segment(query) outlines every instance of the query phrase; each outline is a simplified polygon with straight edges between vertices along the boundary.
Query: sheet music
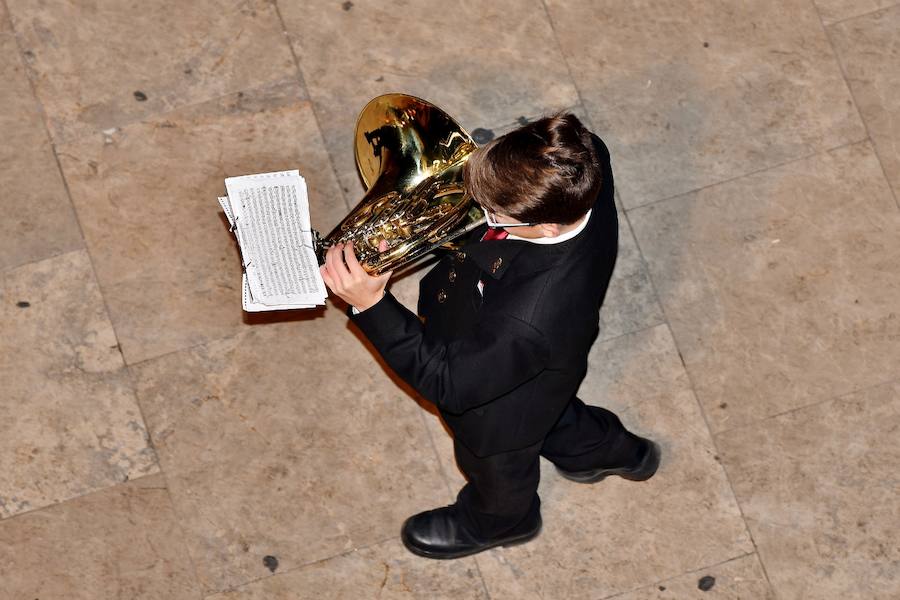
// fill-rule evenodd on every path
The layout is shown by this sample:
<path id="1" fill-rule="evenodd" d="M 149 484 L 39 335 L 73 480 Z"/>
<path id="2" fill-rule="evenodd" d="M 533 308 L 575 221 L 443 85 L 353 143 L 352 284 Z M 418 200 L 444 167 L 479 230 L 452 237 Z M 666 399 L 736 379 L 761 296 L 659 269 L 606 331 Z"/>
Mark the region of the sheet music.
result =
<path id="1" fill-rule="evenodd" d="M 223 197 L 219 197 L 218 200 L 221 207 L 228 221 L 230 226 L 233 230 L 235 224 L 229 200 L 227 196 Z"/>
<path id="2" fill-rule="evenodd" d="M 247 278 L 246 273 L 242 273 L 242 307 L 245 312 L 261 312 L 275 310 L 281 310 L 315 308 L 316 304 L 284 304 L 286 305 L 276 304 L 272 305 L 254 301 L 252 296 Z"/>
<path id="3" fill-rule="evenodd" d="M 314 250 L 306 184 L 297 170 L 232 177 L 225 180 L 228 197 L 218 198 L 240 246 L 245 274 L 242 283 L 242 307 L 249 312 L 295 308 L 309 308 L 324 304 L 327 291 L 319 270 Z"/>

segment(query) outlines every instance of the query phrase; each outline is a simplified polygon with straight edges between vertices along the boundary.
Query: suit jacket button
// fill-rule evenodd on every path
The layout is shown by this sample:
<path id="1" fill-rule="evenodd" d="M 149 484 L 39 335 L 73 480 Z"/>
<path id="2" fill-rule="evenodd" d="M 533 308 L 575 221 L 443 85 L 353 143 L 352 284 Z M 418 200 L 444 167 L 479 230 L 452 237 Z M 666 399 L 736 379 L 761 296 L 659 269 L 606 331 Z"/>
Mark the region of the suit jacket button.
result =
<path id="1" fill-rule="evenodd" d="M 463 262 L 466 258 L 466 253 L 464 252 L 457 252 L 456 255 L 456 259 L 461 262 Z"/>
<path id="2" fill-rule="evenodd" d="M 491 272 L 495 274 L 502 264 L 502 259 L 501 257 L 497 257 L 493 262 L 491 266 Z"/>
<path id="3" fill-rule="evenodd" d="M 439 303 L 443 303 L 447 300 L 447 295 L 445 291 L 442 289 L 437 293 L 437 299 Z"/>
<path id="4" fill-rule="evenodd" d="M 448 274 L 448 278 L 451 283 L 455 282 L 457 275 L 454 269 L 451 268 Z"/>

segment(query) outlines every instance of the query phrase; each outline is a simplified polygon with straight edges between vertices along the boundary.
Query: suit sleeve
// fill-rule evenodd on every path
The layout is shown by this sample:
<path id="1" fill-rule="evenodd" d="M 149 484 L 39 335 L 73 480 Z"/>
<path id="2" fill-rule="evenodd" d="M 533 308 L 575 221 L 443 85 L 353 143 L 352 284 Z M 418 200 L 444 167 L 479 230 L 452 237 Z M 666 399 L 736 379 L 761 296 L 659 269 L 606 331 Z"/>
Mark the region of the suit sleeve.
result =
<path id="1" fill-rule="evenodd" d="M 503 314 L 492 316 L 490 324 L 477 328 L 472 336 L 447 343 L 425 337 L 422 321 L 388 293 L 377 304 L 351 318 L 396 373 L 421 394 L 447 412 L 457 414 L 494 400 L 534 377 L 546 367 L 549 359 L 549 344 L 539 331 L 522 320 Z"/>

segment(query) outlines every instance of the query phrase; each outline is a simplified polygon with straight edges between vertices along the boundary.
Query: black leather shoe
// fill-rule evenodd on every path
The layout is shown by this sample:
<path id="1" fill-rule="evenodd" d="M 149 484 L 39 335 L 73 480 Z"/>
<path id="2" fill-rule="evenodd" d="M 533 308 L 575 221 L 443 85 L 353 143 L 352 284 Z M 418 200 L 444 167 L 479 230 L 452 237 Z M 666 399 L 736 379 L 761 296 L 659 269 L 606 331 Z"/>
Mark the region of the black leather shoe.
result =
<path id="1" fill-rule="evenodd" d="M 498 546 L 507 546 L 523 543 L 537 536 L 541 528 L 542 521 L 539 513 L 526 519 L 501 537 L 485 540 L 479 539 L 470 533 L 457 518 L 454 505 L 418 513 L 407 519 L 402 527 L 401 538 L 405 546 L 412 552 L 423 557 L 437 559 L 451 559 L 471 555 Z"/>
<path id="2" fill-rule="evenodd" d="M 565 478 L 581 483 L 594 483 L 602 480 L 611 475 L 616 475 L 634 481 L 645 481 L 654 475 L 660 463 L 660 447 L 654 442 L 644 438 L 640 438 L 642 447 L 637 464 L 632 466 L 608 468 L 602 468 L 579 472 L 565 471 L 557 466 L 557 471 Z"/>

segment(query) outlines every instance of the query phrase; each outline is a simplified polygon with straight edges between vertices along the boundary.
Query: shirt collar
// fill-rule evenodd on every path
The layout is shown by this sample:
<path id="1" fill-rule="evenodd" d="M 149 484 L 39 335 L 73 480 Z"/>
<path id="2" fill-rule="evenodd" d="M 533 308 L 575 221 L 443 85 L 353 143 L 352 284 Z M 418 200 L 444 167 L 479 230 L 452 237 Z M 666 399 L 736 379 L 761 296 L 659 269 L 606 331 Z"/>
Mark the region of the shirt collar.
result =
<path id="1" fill-rule="evenodd" d="M 515 238 L 511 235 L 501 240 L 479 241 L 487 229 L 486 225 L 477 228 L 473 233 L 469 243 L 462 247 L 463 256 L 467 256 L 484 272 L 488 274 L 494 279 L 501 279 L 512 263 L 517 262 L 516 275 L 528 274 L 552 267 L 567 254 L 572 244 L 577 243 L 573 238 L 586 228 L 590 220 L 591 211 L 589 211 L 579 226 L 571 231 L 553 238 L 543 238 L 553 240 L 551 243 L 537 244 L 533 239 Z M 522 259 L 515 261 L 521 253 Z"/>
<path id="2" fill-rule="evenodd" d="M 553 237 L 529 238 L 520 237 L 511 233 L 504 239 L 511 240 L 518 240 L 536 244 L 543 244 L 547 245 L 560 243 L 575 237 L 585 229 L 592 213 L 592 208 L 582 218 L 582 220 L 576 228 L 569 231 Z"/>

